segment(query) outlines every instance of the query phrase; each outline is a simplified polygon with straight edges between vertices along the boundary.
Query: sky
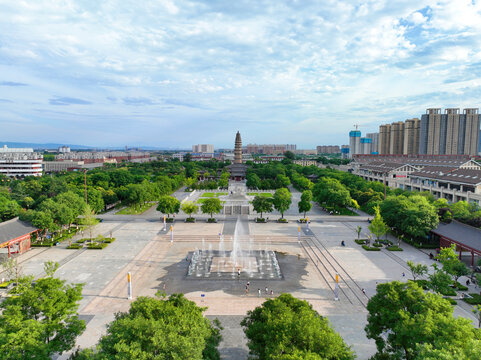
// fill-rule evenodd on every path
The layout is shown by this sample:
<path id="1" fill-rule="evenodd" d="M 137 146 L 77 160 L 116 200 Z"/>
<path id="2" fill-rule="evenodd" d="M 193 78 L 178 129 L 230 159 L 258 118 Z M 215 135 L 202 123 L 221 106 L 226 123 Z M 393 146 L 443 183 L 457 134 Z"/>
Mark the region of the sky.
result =
<path id="1" fill-rule="evenodd" d="M 240 0 L 235 2 L 222 0 L 160 0 L 44 1 L 0 0 L 0 141 L 78 144 L 94 146 L 154 146 L 164 148 L 187 148 L 196 143 L 212 143 L 217 147 L 233 147 L 236 130 L 240 131 L 244 143 L 282 143 L 297 144 L 298 148 L 311 149 L 318 145 L 347 144 L 349 131 L 357 124 L 362 133 L 377 131 L 380 124 L 418 117 L 429 107 L 481 107 L 481 4 L 477 1 L 456 0 L 442 1 L 417 0 L 327 1 Z"/>

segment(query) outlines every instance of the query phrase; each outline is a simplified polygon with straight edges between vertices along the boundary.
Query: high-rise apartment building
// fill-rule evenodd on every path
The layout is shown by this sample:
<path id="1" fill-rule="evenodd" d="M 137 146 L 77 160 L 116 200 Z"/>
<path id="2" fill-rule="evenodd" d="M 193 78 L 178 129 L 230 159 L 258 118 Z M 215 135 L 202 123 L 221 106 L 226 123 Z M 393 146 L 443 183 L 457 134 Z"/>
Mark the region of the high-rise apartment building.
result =
<path id="1" fill-rule="evenodd" d="M 349 157 L 351 157 L 355 154 L 359 154 L 361 150 L 361 141 L 360 143 L 361 135 L 361 131 L 357 130 L 354 130 L 349 132 L 350 145 L 349 143 L 350 150 Z"/>
<path id="2" fill-rule="evenodd" d="M 469 155 L 477 155 L 479 150 L 478 144 L 479 142 L 480 117 L 479 113 L 479 109 L 475 108 L 469 108 L 463 110 L 463 115 L 465 122 L 464 150 L 464 154 Z"/>
<path id="3" fill-rule="evenodd" d="M 420 121 L 417 117 L 412 119 L 407 119 L 404 124 L 404 137 L 403 150 L 402 154 L 408 155 L 411 154 L 418 154 L 419 150 L 419 137 Z"/>
<path id="4" fill-rule="evenodd" d="M 379 129 L 379 154 L 390 154 L 390 143 L 391 129 L 391 125 L 389 124 L 384 124 L 386 125 L 381 125 Z"/>
<path id="5" fill-rule="evenodd" d="M 316 149 L 317 150 L 317 154 L 337 154 L 341 153 L 340 147 L 337 145 L 324 145 L 322 146 L 317 146 Z"/>
<path id="6" fill-rule="evenodd" d="M 444 155 L 478 155 L 478 149 L 480 121 L 479 109 L 475 108 L 464 109 L 463 114 L 460 114 L 460 108 L 451 108 L 445 109 L 445 113 L 441 115 L 441 109 L 427 109 L 426 114 L 422 115 L 421 120 L 419 146 L 419 154 Z"/>
<path id="7" fill-rule="evenodd" d="M 192 145 L 192 152 L 195 153 L 206 153 L 213 154 L 214 152 L 214 145 L 210 144 L 199 144 L 197 145 Z"/>
<path id="8" fill-rule="evenodd" d="M 379 152 L 379 133 L 369 133 L 365 136 L 370 139 L 371 139 L 371 145 L 370 154 L 378 154 Z"/>
<path id="9" fill-rule="evenodd" d="M 403 153 L 404 137 L 404 122 L 400 121 L 399 122 L 395 122 L 391 124 L 390 133 L 389 154 L 393 154 L 398 155 Z"/>

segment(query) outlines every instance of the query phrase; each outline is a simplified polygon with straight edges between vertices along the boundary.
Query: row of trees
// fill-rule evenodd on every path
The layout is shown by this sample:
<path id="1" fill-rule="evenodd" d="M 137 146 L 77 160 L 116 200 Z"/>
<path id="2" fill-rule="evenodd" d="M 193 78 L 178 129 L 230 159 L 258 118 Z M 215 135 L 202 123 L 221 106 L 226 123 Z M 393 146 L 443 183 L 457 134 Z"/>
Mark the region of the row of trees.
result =
<path id="1" fill-rule="evenodd" d="M 162 196 L 159 200 L 157 208 L 158 211 L 168 216 L 170 221 L 170 215 L 178 213 L 181 209 L 185 213 L 192 217 L 192 215 L 197 213 L 199 209 L 198 205 L 193 202 L 184 202 L 182 205 L 179 200 L 174 197 L 170 196 Z M 201 205 L 201 209 L 202 213 L 206 214 L 210 214 L 212 219 L 214 213 L 215 214 L 220 213 L 223 208 L 221 202 L 218 198 L 207 198 Z"/>

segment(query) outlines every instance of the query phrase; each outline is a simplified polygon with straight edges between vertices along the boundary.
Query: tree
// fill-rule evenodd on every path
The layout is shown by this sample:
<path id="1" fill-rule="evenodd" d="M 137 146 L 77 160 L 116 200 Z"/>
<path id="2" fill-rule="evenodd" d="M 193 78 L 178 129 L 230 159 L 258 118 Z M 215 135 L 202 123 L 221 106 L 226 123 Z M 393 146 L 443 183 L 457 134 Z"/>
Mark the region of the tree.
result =
<path id="1" fill-rule="evenodd" d="M 28 196 L 23 199 L 23 203 L 26 209 L 29 209 L 34 203 L 34 199 Z"/>
<path id="2" fill-rule="evenodd" d="M 140 297 L 132 303 L 128 313 L 116 313 L 114 321 L 107 326 L 107 334 L 100 339 L 98 346 L 98 354 L 100 358 L 113 359 L 164 359 L 168 360 L 183 359 L 202 360 L 200 359 L 215 360 L 220 359 L 217 347 L 221 339 L 218 322 L 213 325 L 203 315 L 204 308 L 200 308 L 193 302 L 188 300 L 181 294 L 173 294 L 167 299 Z"/>
<path id="3" fill-rule="evenodd" d="M 190 153 L 186 153 L 183 157 L 183 161 L 186 162 L 190 162 L 192 158 L 192 155 Z"/>
<path id="4" fill-rule="evenodd" d="M 180 201 L 174 197 L 166 195 L 162 196 L 161 196 L 158 203 L 157 210 L 164 214 L 168 215 L 169 218 L 171 214 L 178 213 L 180 209 Z"/>
<path id="5" fill-rule="evenodd" d="M 280 174 L 276 176 L 276 182 L 279 188 L 281 187 L 285 187 L 287 188 L 291 183 L 288 177 L 284 175 Z"/>
<path id="6" fill-rule="evenodd" d="M 223 207 L 219 199 L 217 198 L 209 198 L 205 200 L 201 206 L 201 211 L 205 214 L 209 213 L 212 219 L 213 213 L 218 213 L 222 211 Z"/>
<path id="7" fill-rule="evenodd" d="M 92 240 L 92 235 L 93 227 L 97 222 L 96 223 L 96 218 L 94 217 L 94 213 L 91 209 L 89 205 L 85 205 L 82 222 L 87 228 L 88 228 L 90 237 L 90 243 Z"/>
<path id="8" fill-rule="evenodd" d="M 298 207 L 299 213 L 304 213 L 304 218 L 306 217 L 306 213 L 311 210 L 312 206 L 312 193 L 310 190 L 306 190 L 302 192 L 302 193 L 300 201 L 298 203 Z"/>
<path id="9" fill-rule="evenodd" d="M 229 188 L 228 187 L 228 186 L 230 175 L 228 172 L 222 172 L 218 182 L 218 186 L 223 189 Z"/>
<path id="10" fill-rule="evenodd" d="M 380 212 L 379 207 L 375 207 L 375 216 L 368 228 L 376 237 L 376 238 L 379 242 L 380 237 L 381 237 L 385 234 L 386 234 L 389 229 L 389 228 L 384 222 L 381 216 Z"/>
<path id="11" fill-rule="evenodd" d="M 441 248 L 440 253 L 435 257 L 443 266 L 443 270 L 447 273 L 452 276 L 455 282 L 459 281 L 457 280 L 462 276 L 466 276 L 469 274 L 469 270 L 467 266 L 463 262 L 459 260 L 455 251 L 456 249 L 456 245 L 451 243 L 451 247 Z"/>
<path id="12" fill-rule="evenodd" d="M 284 154 L 285 158 L 290 160 L 294 160 L 296 156 L 295 155 L 292 151 L 285 151 Z"/>
<path id="13" fill-rule="evenodd" d="M 181 206 L 182 211 L 187 214 L 190 216 L 188 217 L 192 217 L 192 214 L 194 214 L 198 212 L 198 205 L 193 202 L 184 202 Z"/>
<path id="14" fill-rule="evenodd" d="M 409 260 L 407 262 L 408 267 L 409 267 L 413 277 L 414 282 L 415 281 L 417 277 L 421 277 L 428 273 L 428 266 L 424 264 L 419 263 L 417 264 Z"/>
<path id="15" fill-rule="evenodd" d="M 29 277 L 21 280 L 27 284 L 23 286 L 19 286 L 14 289 L 15 296 L 6 298 L 0 305 L 3 310 L 0 316 L 0 351 L 4 359 L 48 359 L 54 354 L 70 350 L 75 344 L 76 337 L 85 330 L 85 322 L 77 317 L 78 302 L 82 299 L 82 284 L 68 285 L 62 280 L 53 277 L 53 272 L 51 276 L 40 279 L 33 283 Z"/>
<path id="16" fill-rule="evenodd" d="M 435 270 L 429 277 L 428 287 L 437 293 L 445 293 L 450 291 L 450 286 L 452 282 L 451 276 L 446 272 L 438 267 L 436 263 L 432 265 Z"/>
<path id="17" fill-rule="evenodd" d="M 274 299 L 269 299 L 260 306 L 248 312 L 246 317 L 241 322 L 248 341 L 248 345 L 251 357 L 260 360 L 275 359 L 340 359 L 354 359 L 354 355 L 350 349 L 343 341 L 339 334 L 332 329 L 327 318 L 320 316 L 307 301 L 297 299 L 289 294 L 284 294 Z"/>
<path id="18" fill-rule="evenodd" d="M 8 280 L 10 281 L 15 280 L 15 283 L 18 284 L 20 276 L 22 271 L 21 267 L 18 262 L 18 260 L 15 256 L 15 258 L 10 258 L 3 261 L 2 266 L 4 269 Z"/>
<path id="19" fill-rule="evenodd" d="M 288 189 L 285 188 L 281 188 L 277 190 L 276 191 L 273 197 L 273 204 L 276 210 L 278 210 L 281 214 L 281 218 L 283 218 L 284 212 L 289 209 L 289 208 L 291 204 L 291 194 Z"/>
<path id="20" fill-rule="evenodd" d="M 253 189 L 257 189 L 261 188 L 261 180 L 258 175 L 257 175 L 253 173 L 252 174 L 248 174 L 247 177 L 246 186 L 249 188 Z"/>
<path id="21" fill-rule="evenodd" d="M 466 318 L 454 318 L 453 313 L 453 308 L 449 302 L 437 294 L 426 293 L 414 282 L 403 283 L 396 281 L 390 283 L 378 284 L 377 293 L 369 300 L 367 308 L 368 312 L 368 323 L 365 328 L 367 337 L 375 340 L 378 352 L 375 358 L 380 359 L 416 359 L 419 351 L 418 344 L 433 344 L 434 349 L 443 348 L 447 343 L 453 346 L 464 347 L 464 342 L 477 337 L 475 330 Z"/>
<path id="22" fill-rule="evenodd" d="M 474 309 L 473 307 L 472 311 L 475 315 L 477 320 L 478 320 L 478 328 L 481 328 L 481 305 L 477 304 L 479 305 L 474 305 Z"/>
<path id="23" fill-rule="evenodd" d="M 359 240 L 361 232 L 362 232 L 362 228 L 361 226 L 357 226 L 356 228 L 356 232 L 358 237 L 358 241 Z"/>
<path id="24" fill-rule="evenodd" d="M 268 213 L 273 211 L 273 205 L 272 200 L 263 196 L 255 196 L 254 200 L 252 202 L 253 207 L 256 212 L 261 214 L 261 219 L 264 212 Z"/>

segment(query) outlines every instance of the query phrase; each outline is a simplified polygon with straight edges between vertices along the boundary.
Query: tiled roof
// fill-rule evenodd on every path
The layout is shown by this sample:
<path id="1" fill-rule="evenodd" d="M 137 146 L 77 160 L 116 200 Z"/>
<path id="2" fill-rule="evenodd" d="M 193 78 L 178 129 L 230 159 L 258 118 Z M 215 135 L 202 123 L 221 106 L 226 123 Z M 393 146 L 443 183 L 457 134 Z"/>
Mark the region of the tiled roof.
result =
<path id="1" fill-rule="evenodd" d="M 438 235 L 443 236 L 449 239 L 457 242 L 477 251 L 481 252 L 481 229 L 476 228 L 471 226 L 460 223 L 456 221 L 452 221 L 451 223 L 447 224 L 439 223 L 438 227 L 431 231 Z"/>
<path id="2" fill-rule="evenodd" d="M 423 171 L 426 169 L 422 169 L 421 171 L 411 173 L 409 177 L 420 177 L 438 180 L 450 182 L 461 183 L 467 184 L 474 185 L 481 183 L 481 170 L 467 169 L 452 169 L 449 171 L 442 170 L 434 171 Z"/>
<path id="3" fill-rule="evenodd" d="M 13 219 L 0 223 L 0 244 L 7 242 L 21 236 L 28 234 L 37 230 L 37 228 L 33 226 L 26 222 L 22 221 L 17 217 Z"/>

